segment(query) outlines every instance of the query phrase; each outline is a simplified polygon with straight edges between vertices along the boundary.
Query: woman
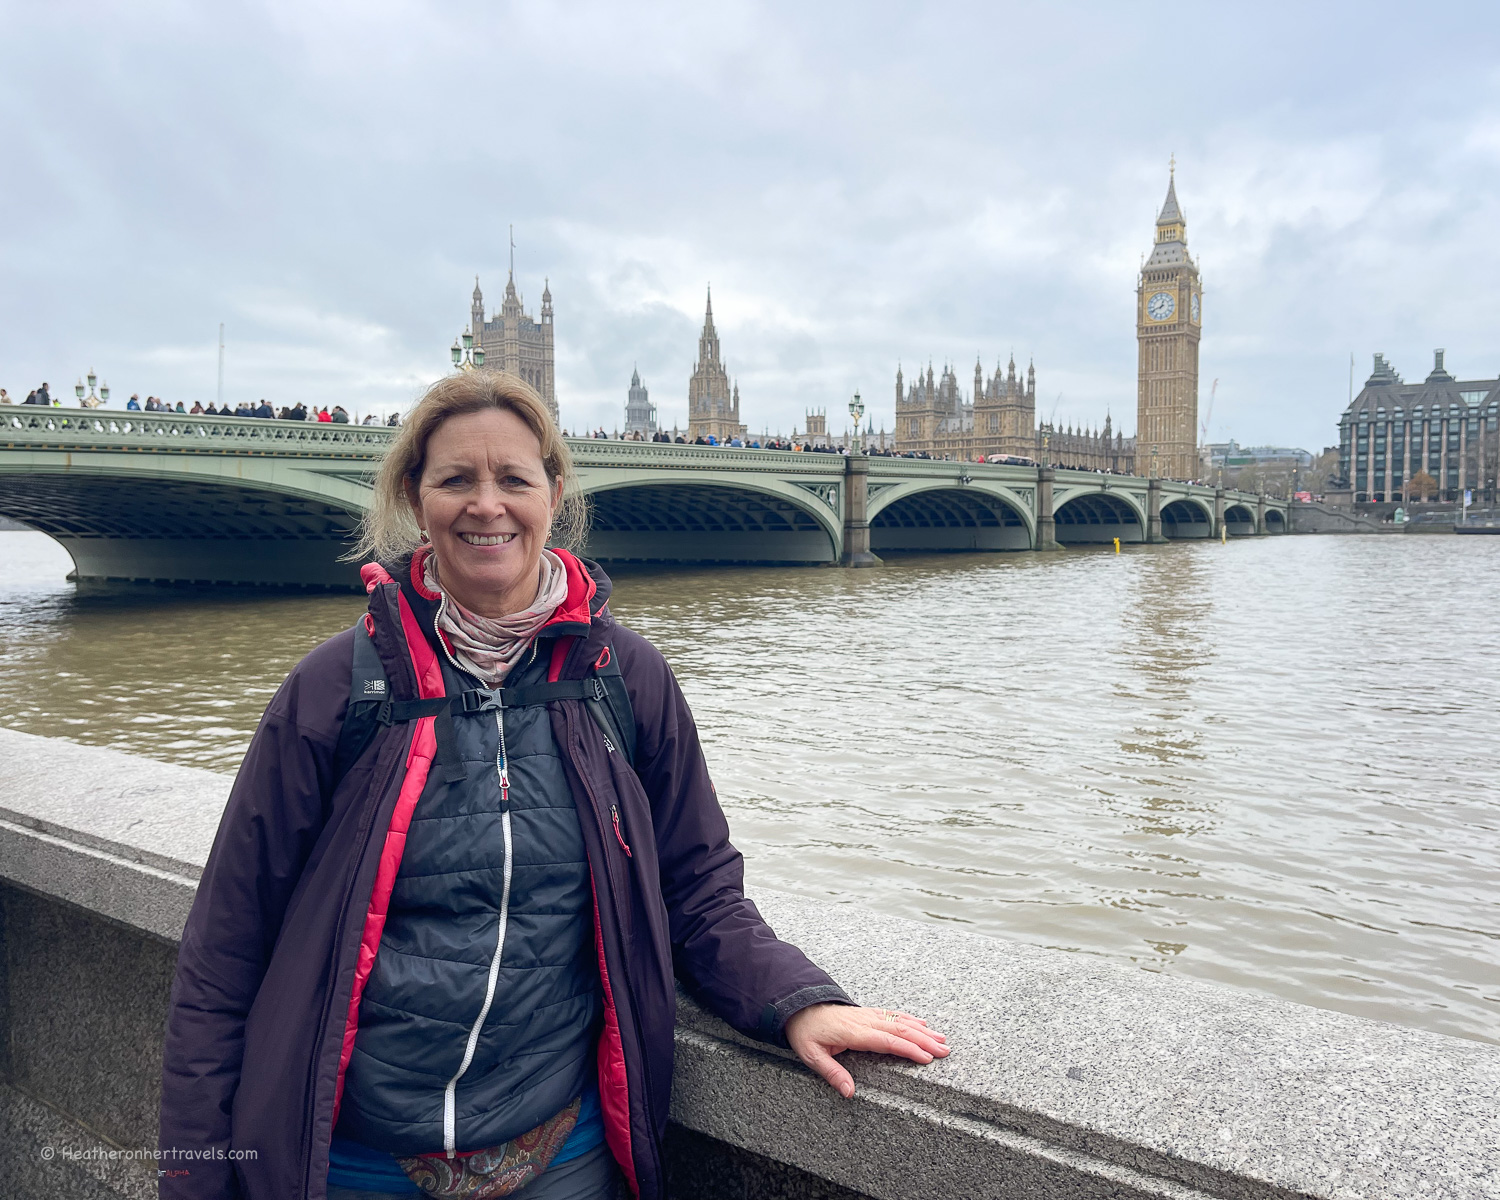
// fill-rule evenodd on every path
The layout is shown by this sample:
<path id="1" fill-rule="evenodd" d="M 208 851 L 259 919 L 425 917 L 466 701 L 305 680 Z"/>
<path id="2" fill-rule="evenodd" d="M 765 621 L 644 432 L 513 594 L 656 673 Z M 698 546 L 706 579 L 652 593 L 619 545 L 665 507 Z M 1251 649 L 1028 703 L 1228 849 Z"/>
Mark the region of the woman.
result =
<path id="1" fill-rule="evenodd" d="M 847 1098 L 854 1083 L 832 1055 L 851 1048 L 890 1052 L 924 1063 L 947 1054 L 942 1037 L 909 1015 L 857 1007 L 826 974 L 774 935 L 742 892 L 742 864 L 713 791 L 690 712 L 662 655 L 609 615 L 610 582 L 596 566 L 548 545 L 581 532 L 568 452 L 537 393 L 515 377 L 480 370 L 440 380 L 403 423 L 380 470 L 360 550 L 378 558 L 361 569 L 371 600 L 362 622 L 308 654 L 269 704 L 236 780 L 183 935 L 166 1038 L 161 1126 L 164 1197 L 280 1199 L 430 1195 L 481 1200 L 514 1192 L 532 1200 L 614 1196 L 620 1178 L 642 1198 L 663 1195 L 662 1147 L 671 1080 L 676 976 L 715 1013 L 746 1034 L 789 1047 Z"/>

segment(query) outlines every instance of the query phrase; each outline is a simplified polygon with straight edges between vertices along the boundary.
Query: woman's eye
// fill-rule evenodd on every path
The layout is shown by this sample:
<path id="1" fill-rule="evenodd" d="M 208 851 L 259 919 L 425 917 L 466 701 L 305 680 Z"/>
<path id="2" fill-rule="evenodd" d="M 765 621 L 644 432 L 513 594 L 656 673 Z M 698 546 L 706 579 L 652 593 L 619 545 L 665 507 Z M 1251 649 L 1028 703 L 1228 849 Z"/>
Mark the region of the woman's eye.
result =
<path id="1" fill-rule="evenodd" d="M 507 476 L 502 479 L 502 484 L 509 488 L 522 488 L 530 486 L 528 481 L 518 476 Z"/>
<path id="2" fill-rule="evenodd" d="M 453 475 L 444 480 L 441 486 L 448 487 L 453 487 L 460 486 L 465 482 L 465 478 L 460 475 Z"/>

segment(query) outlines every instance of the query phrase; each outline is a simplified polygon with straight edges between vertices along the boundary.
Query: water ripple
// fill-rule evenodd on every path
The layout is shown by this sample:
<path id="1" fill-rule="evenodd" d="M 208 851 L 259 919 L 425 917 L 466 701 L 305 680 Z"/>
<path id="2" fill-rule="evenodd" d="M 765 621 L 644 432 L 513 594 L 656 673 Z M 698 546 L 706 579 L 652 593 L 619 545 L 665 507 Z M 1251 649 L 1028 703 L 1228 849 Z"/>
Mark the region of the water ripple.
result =
<path id="1" fill-rule="evenodd" d="M 753 882 L 1124 962 L 1471 1038 L 1500 1042 L 1500 812 L 1496 808 L 1500 641 L 1492 600 L 1500 589 L 1500 538 L 1282 538 L 1064 554 L 910 558 L 876 570 L 632 570 L 619 573 L 614 611 L 667 653 L 696 712 L 712 769 Z M 7 572 L 0 615 L 0 705 L 10 726 L 219 770 L 233 770 L 271 693 L 300 655 L 356 619 L 358 597 L 78 596 L 61 579 L 67 561 L 40 535 L 0 534 Z"/>

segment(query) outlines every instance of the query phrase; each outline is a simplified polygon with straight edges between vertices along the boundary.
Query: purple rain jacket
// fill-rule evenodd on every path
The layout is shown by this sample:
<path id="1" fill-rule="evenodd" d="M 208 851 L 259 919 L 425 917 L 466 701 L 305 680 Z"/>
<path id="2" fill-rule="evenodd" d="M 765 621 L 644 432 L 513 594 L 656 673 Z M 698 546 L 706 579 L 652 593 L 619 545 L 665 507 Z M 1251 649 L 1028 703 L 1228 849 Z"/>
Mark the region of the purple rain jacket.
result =
<path id="1" fill-rule="evenodd" d="M 408 826 L 436 752 L 435 716 L 387 725 L 341 780 L 334 781 L 333 756 L 350 693 L 353 630 L 329 639 L 300 662 L 270 702 L 238 773 L 182 937 L 165 1038 L 160 1140 L 162 1200 L 324 1200 L 330 1140 L 357 1028 L 362 990 L 373 965 Z M 645 1200 L 665 1194 L 662 1152 L 673 1066 L 676 978 L 712 1011 L 744 1034 L 783 1045 L 786 1020 L 812 1003 L 853 1001 L 795 947 L 778 939 L 743 892 L 742 856 L 730 843 L 688 706 L 665 659 L 646 639 L 615 623 L 607 607 L 611 583 L 597 566 L 559 551 L 569 574 L 569 596 L 542 632 L 552 680 L 578 680 L 616 656 L 638 725 L 635 770 L 610 748 L 581 700 L 551 700 L 548 714 L 580 817 L 594 893 L 596 947 L 606 1011 L 596 1057 L 607 1143 L 633 1191 Z M 422 586 L 421 551 L 412 560 L 362 569 L 370 598 L 364 622 L 382 660 L 394 702 L 442 696 L 435 595 Z"/>

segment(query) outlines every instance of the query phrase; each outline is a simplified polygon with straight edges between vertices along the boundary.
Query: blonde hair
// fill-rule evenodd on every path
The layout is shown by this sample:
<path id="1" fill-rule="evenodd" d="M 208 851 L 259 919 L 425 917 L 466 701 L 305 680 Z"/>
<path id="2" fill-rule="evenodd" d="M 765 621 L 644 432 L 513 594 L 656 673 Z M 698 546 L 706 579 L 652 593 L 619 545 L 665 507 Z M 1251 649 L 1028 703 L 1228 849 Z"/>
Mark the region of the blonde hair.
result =
<path id="1" fill-rule="evenodd" d="M 450 418 L 492 408 L 513 412 L 537 435 L 548 483 L 551 487 L 562 481 L 562 497 L 554 512 L 548 543 L 572 550 L 578 548 L 587 536 L 588 508 L 579 489 L 570 453 L 542 397 L 520 377 L 495 369 L 480 369 L 454 373 L 433 383 L 404 420 L 386 452 L 375 479 L 371 501 L 360 522 L 359 542 L 345 558 L 354 560 L 372 557 L 388 562 L 400 560 L 420 546 L 422 537 L 410 497 L 423 470 L 428 442 L 437 428 Z"/>

